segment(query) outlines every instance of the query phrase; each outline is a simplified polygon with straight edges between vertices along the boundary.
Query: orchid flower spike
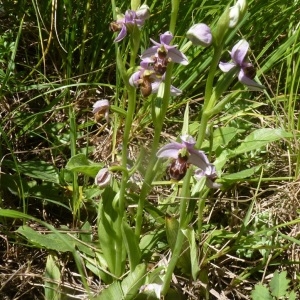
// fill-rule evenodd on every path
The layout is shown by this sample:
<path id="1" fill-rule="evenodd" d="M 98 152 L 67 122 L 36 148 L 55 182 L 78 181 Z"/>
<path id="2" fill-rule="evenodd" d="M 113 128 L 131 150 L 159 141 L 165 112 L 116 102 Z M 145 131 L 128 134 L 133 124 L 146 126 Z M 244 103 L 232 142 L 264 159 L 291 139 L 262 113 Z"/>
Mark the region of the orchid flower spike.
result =
<path id="1" fill-rule="evenodd" d="M 249 90 L 256 91 L 262 91 L 265 87 L 253 80 L 256 75 L 256 71 L 254 67 L 248 60 L 247 56 L 249 47 L 249 43 L 245 40 L 240 40 L 232 49 L 231 53 L 232 62 L 220 62 L 219 65 L 220 69 L 224 72 L 229 72 L 233 68 L 238 68 L 238 80 L 242 83 L 247 86 Z"/>
<path id="2" fill-rule="evenodd" d="M 109 119 L 109 101 L 106 99 L 101 99 L 103 100 L 98 100 L 98 101 L 94 103 L 93 107 L 93 111 L 92 112 L 96 115 L 104 115 L 105 118 L 108 123 Z"/>

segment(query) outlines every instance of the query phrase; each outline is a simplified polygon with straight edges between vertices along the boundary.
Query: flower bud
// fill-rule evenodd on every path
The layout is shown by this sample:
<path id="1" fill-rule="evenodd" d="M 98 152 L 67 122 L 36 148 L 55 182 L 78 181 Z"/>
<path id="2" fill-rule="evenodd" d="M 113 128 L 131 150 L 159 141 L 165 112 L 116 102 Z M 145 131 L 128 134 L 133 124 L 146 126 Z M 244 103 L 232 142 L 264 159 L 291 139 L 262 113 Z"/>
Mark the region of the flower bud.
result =
<path id="1" fill-rule="evenodd" d="M 146 20 L 146 19 L 150 18 L 150 10 L 149 6 L 144 3 L 144 4 L 140 6 L 136 12 L 136 16 L 140 19 L 142 20 Z"/>
<path id="2" fill-rule="evenodd" d="M 192 45 L 199 45 L 205 47 L 207 47 L 211 45 L 212 41 L 212 34 L 210 29 L 207 25 L 203 23 L 199 23 L 192 26 L 187 32 L 187 36 L 189 40 L 194 44 Z"/>
<path id="3" fill-rule="evenodd" d="M 229 9 L 229 28 L 233 28 L 237 25 L 239 21 L 241 21 L 245 14 L 247 10 L 247 1 L 245 0 L 238 0 L 236 4 Z"/>
<path id="4" fill-rule="evenodd" d="M 101 188 L 103 188 L 109 185 L 111 181 L 112 176 L 108 169 L 109 168 L 102 168 L 97 174 L 95 178 L 95 184 L 99 186 Z"/>

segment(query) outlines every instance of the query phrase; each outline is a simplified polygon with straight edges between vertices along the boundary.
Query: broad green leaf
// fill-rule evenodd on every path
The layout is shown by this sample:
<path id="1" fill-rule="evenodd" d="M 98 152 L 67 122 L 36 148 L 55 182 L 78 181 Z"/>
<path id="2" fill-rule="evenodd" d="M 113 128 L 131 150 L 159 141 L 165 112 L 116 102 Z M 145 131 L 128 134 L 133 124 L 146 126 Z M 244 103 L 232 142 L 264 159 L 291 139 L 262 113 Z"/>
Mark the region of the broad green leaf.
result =
<path id="1" fill-rule="evenodd" d="M 253 291 L 251 293 L 252 300 L 271 300 L 273 299 L 267 287 L 266 287 L 260 283 L 260 284 L 255 285 L 255 287 Z"/>
<path id="2" fill-rule="evenodd" d="M 272 296 L 276 297 L 278 299 L 281 297 L 285 296 L 289 287 L 289 284 L 290 280 L 286 278 L 287 274 L 287 272 L 285 271 L 283 271 L 280 273 L 276 270 L 271 281 L 270 282 L 270 288 Z"/>
<path id="3" fill-rule="evenodd" d="M 118 210 L 114 203 L 118 200 L 114 198 L 119 196 L 109 187 L 107 187 L 102 194 L 102 199 L 99 205 L 100 212 L 99 216 L 98 231 L 99 240 L 101 249 L 104 257 L 108 266 L 109 271 L 113 274 L 117 276 L 122 276 L 116 270 L 124 269 L 125 252 L 121 234 L 119 227 L 118 216 Z"/>
<path id="4" fill-rule="evenodd" d="M 179 224 L 178 220 L 173 217 L 167 216 L 166 219 L 166 228 L 167 240 L 170 247 L 173 252 L 174 248 L 176 242 L 179 228 Z M 191 261 L 188 241 L 185 237 L 183 244 L 180 256 L 177 262 L 177 267 L 179 267 L 184 273 L 189 274 L 190 274 L 191 270 Z"/>
<path id="5" fill-rule="evenodd" d="M 186 236 L 189 242 L 190 249 L 191 267 L 191 272 L 194 280 L 196 280 L 200 271 L 198 259 L 198 247 L 196 241 L 195 233 L 193 229 L 192 228 L 188 228 L 185 230 L 183 230 L 184 235 Z"/>
<path id="6" fill-rule="evenodd" d="M 63 240 L 57 233 L 42 234 L 34 230 L 28 226 L 26 225 L 25 225 L 18 228 L 17 232 L 24 236 L 27 240 L 37 246 L 52 250 L 55 250 L 61 252 L 73 251 L 75 246 L 75 239 L 66 234 L 63 234 L 59 233 L 63 236 Z"/>
<path id="7" fill-rule="evenodd" d="M 146 264 L 139 264 L 133 272 L 129 273 L 129 275 L 120 282 L 116 281 L 113 283 L 98 296 L 92 299 L 95 300 L 108 300 L 118 299 L 129 300 L 133 299 L 137 295 L 138 291 L 143 284 L 145 280 L 146 268 Z"/>
<path id="8" fill-rule="evenodd" d="M 213 131 L 213 143 L 212 150 L 215 151 L 220 145 L 220 147 L 224 147 L 228 145 L 231 140 L 239 133 L 244 131 L 245 130 L 234 128 L 236 127 L 220 127 Z M 207 148 L 205 147 L 209 147 L 209 143 L 208 141 L 204 141 L 202 147 Z"/>
<path id="9" fill-rule="evenodd" d="M 93 300 L 107 300 L 120 299 L 124 299 L 124 296 L 122 290 L 121 285 L 119 281 L 116 281 L 110 285 L 109 286 L 108 288 L 103 290 L 100 295 L 94 298 L 91 299 Z"/>
<path id="10" fill-rule="evenodd" d="M 161 231 L 150 232 L 150 233 L 143 236 L 140 241 L 139 246 L 140 249 L 142 253 L 142 258 L 146 260 L 147 260 L 148 256 L 149 258 L 152 254 L 152 249 L 155 247 L 157 247 L 157 243 L 163 241 L 165 238 L 165 231 L 163 230 L 159 230 Z"/>
<path id="11" fill-rule="evenodd" d="M 66 169 L 69 170 L 73 172 L 78 172 L 82 173 L 91 177 L 95 177 L 100 169 L 103 167 L 103 163 L 94 163 L 88 160 L 85 154 L 80 153 L 72 157 L 71 158 L 66 165 Z"/>
<path id="12" fill-rule="evenodd" d="M 136 267 L 141 261 L 141 253 L 137 239 L 134 232 L 130 227 L 124 220 L 122 223 L 122 230 L 123 240 L 128 254 L 130 267 L 130 270 L 134 270 Z"/>
<path id="13" fill-rule="evenodd" d="M 276 141 L 282 139 L 291 138 L 293 133 L 289 133 L 281 129 L 262 128 L 264 129 L 258 129 L 254 131 L 246 137 L 244 141 L 240 144 L 240 146 L 235 149 L 230 156 L 234 156 L 254 150 L 256 150 L 262 147 L 267 145 L 268 143 Z"/>
<path id="14" fill-rule="evenodd" d="M 49 164 L 49 163 L 42 161 L 28 161 L 20 163 L 16 166 L 14 162 L 8 160 L 4 160 L 3 164 L 8 167 L 16 171 L 28 176 L 49 182 L 58 183 L 59 183 L 59 175 L 57 170 L 54 166 Z"/>
<path id="15" fill-rule="evenodd" d="M 122 288 L 124 296 L 123 300 L 129 300 L 133 299 L 136 295 L 139 289 L 143 284 L 145 281 L 146 268 L 146 264 L 143 263 L 136 266 L 135 270 L 128 275 L 121 283 Z"/>
<path id="16" fill-rule="evenodd" d="M 251 177 L 253 175 L 258 172 L 261 167 L 261 165 L 258 166 L 254 167 L 253 167 L 239 172 L 222 176 L 222 179 L 227 180 L 238 180 Z"/>
<path id="17" fill-rule="evenodd" d="M 45 299 L 57 300 L 61 300 L 60 294 L 60 288 L 59 288 L 61 281 L 61 273 L 57 263 L 58 259 L 56 255 L 52 254 L 49 254 L 47 258 L 46 267 L 44 277 L 45 285 L 44 283 L 45 289 Z"/>

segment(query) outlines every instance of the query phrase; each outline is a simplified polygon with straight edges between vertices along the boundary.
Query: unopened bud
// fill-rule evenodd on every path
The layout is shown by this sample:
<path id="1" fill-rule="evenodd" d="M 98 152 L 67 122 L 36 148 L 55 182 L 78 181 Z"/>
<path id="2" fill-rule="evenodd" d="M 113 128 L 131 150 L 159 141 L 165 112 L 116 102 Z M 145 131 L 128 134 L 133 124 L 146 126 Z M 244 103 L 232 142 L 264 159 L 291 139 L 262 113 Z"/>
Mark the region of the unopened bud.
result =
<path id="1" fill-rule="evenodd" d="M 140 6 L 136 12 L 136 15 L 139 19 L 144 20 L 148 19 L 150 16 L 150 9 L 148 5 L 144 4 Z"/>
<path id="2" fill-rule="evenodd" d="M 211 45 L 212 43 L 212 34 L 210 29 L 207 25 L 203 23 L 199 23 L 192 26 L 187 32 L 187 36 L 190 41 L 195 45 L 199 45 L 205 47 L 207 47 Z"/>
<path id="3" fill-rule="evenodd" d="M 101 188 L 103 188 L 109 185 L 112 177 L 111 173 L 110 173 L 108 168 L 102 168 L 97 174 L 95 178 L 95 184 L 99 186 Z"/>
<path id="4" fill-rule="evenodd" d="M 245 14 L 247 10 L 247 1 L 245 0 L 238 0 L 236 4 L 229 9 L 229 28 L 233 28 L 241 21 Z"/>

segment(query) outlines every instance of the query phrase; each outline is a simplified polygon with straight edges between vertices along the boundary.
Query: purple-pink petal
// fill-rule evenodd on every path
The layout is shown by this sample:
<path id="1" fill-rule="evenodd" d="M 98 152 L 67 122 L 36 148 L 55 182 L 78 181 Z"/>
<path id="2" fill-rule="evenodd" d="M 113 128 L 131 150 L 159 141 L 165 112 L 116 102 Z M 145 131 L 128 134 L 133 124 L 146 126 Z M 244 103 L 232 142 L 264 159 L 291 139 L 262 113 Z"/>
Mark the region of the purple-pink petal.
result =
<path id="1" fill-rule="evenodd" d="M 103 111 L 108 110 L 109 106 L 109 101 L 107 99 L 104 99 L 96 101 L 93 105 L 93 111 L 92 111 L 94 114 L 100 111 Z"/>
<path id="2" fill-rule="evenodd" d="M 157 54 L 157 49 L 158 49 L 160 45 L 158 46 L 153 46 L 147 49 L 142 53 L 141 58 L 143 60 L 147 59 L 145 58 L 150 58 L 156 54 Z"/>
<path id="3" fill-rule="evenodd" d="M 240 66 L 242 66 L 243 63 L 248 52 L 249 47 L 249 43 L 245 40 L 241 40 L 232 48 L 231 55 L 233 61 Z"/>
<path id="4" fill-rule="evenodd" d="M 178 49 L 174 48 L 173 48 L 168 50 L 168 55 L 172 60 L 173 62 L 183 64 L 181 65 L 186 65 L 188 64 L 188 60 L 186 56 L 181 52 Z"/>
<path id="5" fill-rule="evenodd" d="M 182 94 L 182 90 L 179 89 L 171 85 L 170 88 L 171 97 L 172 96 L 178 96 Z"/>
<path id="6" fill-rule="evenodd" d="M 220 62 L 219 64 L 219 68 L 224 72 L 229 72 L 232 68 L 236 67 L 236 64 L 228 62 Z"/>
<path id="7" fill-rule="evenodd" d="M 247 86 L 249 90 L 256 91 L 261 91 L 266 88 L 262 85 L 253 80 L 246 76 L 243 69 L 241 69 L 238 75 L 238 78 L 240 82 Z"/>
<path id="8" fill-rule="evenodd" d="M 171 32 L 169 31 L 166 32 L 160 35 L 160 40 L 161 44 L 169 45 L 171 41 L 173 38 L 173 36 Z"/>
<path id="9" fill-rule="evenodd" d="M 118 35 L 114 41 L 114 42 L 118 42 L 125 38 L 125 37 L 127 34 L 127 29 L 125 25 L 126 24 L 122 24 L 122 28 Z"/>
<path id="10" fill-rule="evenodd" d="M 189 150 L 190 147 L 190 149 L 194 148 L 194 147 L 196 143 L 195 139 L 191 136 L 187 134 L 183 135 L 180 138 L 183 143 Z"/>
<path id="11" fill-rule="evenodd" d="M 140 79 L 141 71 L 142 70 L 135 72 L 134 72 L 129 79 L 129 84 L 132 86 L 137 87 L 139 86 L 138 81 Z"/>
<path id="12" fill-rule="evenodd" d="M 174 142 L 167 144 L 158 150 L 157 154 L 157 157 L 162 158 L 172 158 L 177 159 L 178 157 L 179 150 L 180 150 L 185 147 L 184 146 L 183 144 L 177 142 Z"/>
<path id="13" fill-rule="evenodd" d="M 206 170 L 206 169 L 209 164 L 208 158 L 207 157 L 204 152 L 200 150 L 192 149 L 193 150 L 189 150 L 190 155 L 188 159 L 188 162 L 202 169 L 202 170 Z"/>

